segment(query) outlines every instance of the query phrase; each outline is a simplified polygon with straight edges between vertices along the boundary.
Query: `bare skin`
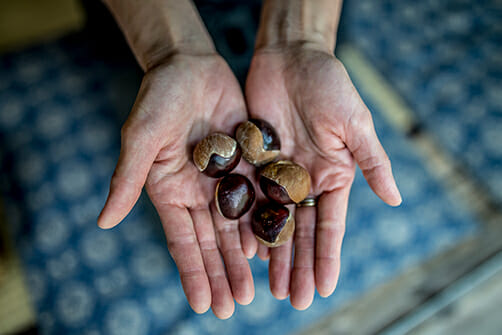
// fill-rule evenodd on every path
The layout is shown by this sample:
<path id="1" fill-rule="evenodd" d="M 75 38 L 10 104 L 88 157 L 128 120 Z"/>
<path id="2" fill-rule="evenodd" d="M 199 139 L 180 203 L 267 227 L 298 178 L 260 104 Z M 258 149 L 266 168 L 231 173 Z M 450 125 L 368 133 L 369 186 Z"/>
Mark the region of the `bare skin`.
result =
<path id="1" fill-rule="evenodd" d="M 217 317 L 229 318 L 234 310 L 234 297 L 238 303 L 249 304 L 254 296 L 254 288 L 250 269 L 241 247 L 237 221 L 224 220 L 211 207 L 216 181 L 200 173 L 190 159 L 192 146 L 203 137 L 216 130 L 231 133 L 237 124 L 247 118 L 244 102 L 239 85 L 225 62 L 217 55 L 202 56 L 174 55 L 145 74 L 134 108 L 123 128 L 121 154 L 111 184 L 109 197 L 98 222 L 101 228 L 111 228 L 124 218 L 137 200 L 144 185 L 162 221 L 169 250 L 178 267 L 186 296 L 194 311 L 203 314 L 210 306 Z M 237 170 L 245 174 L 245 167 L 239 166 Z M 226 272 L 220 255 L 220 251 L 226 267 Z"/>
<path id="2" fill-rule="evenodd" d="M 316 207 L 295 209 L 296 229 L 294 238 L 289 243 L 271 250 L 261 245 L 257 246 L 243 234 L 243 247 L 248 257 L 256 251 L 260 258 L 269 260 L 269 278 L 271 291 L 276 298 L 284 299 L 289 296 L 293 307 L 303 310 L 311 305 L 316 287 L 321 296 L 327 297 L 335 290 L 340 268 L 340 255 L 350 190 L 354 177 L 356 163 L 360 167 L 368 183 L 376 194 L 389 205 L 396 206 L 401 203 L 401 197 L 393 177 L 390 162 L 376 135 L 371 115 L 353 85 L 343 65 L 334 55 L 337 28 L 342 4 L 342 0 L 265 0 L 258 31 L 255 52 L 248 75 L 245 91 L 250 117 L 266 119 L 277 129 L 282 143 L 281 153 L 283 157 L 293 160 L 306 168 L 312 176 L 311 196 L 319 199 Z M 294 248 L 294 262 L 291 256 Z"/>
<path id="3" fill-rule="evenodd" d="M 389 161 L 376 136 L 370 114 L 354 88 L 343 66 L 333 55 L 341 1 L 323 0 L 265 0 L 255 53 L 246 86 L 247 107 L 236 79 L 223 59 L 217 54 L 205 28 L 190 0 L 104 0 L 119 23 L 145 75 L 134 106 L 122 130 L 121 154 L 111 182 L 109 196 L 97 222 L 100 227 L 107 229 L 119 224 L 131 210 L 145 187 L 162 221 L 169 250 L 178 267 L 184 291 L 193 310 L 200 314 L 211 308 L 216 316 L 225 320 L 234 313 L 234 300 L 241 304 L 249 304 L 254 296 L 253 280 L 246 258 L 252 258 L 257 253 L 263 259 L 270 257 L 270 282 L 272 293 L 281 300 L 290 295 L 294 308 L 304 309 L 310 306 L 316 286 L 321 296 L 329 296 L 335 289 L 349 193 L 357 162 L 376 194 L 391 205 L 399 205 L 401 199 L 393 178 Z M 301 208 L 296 211 L 297 229 L 294 240 L 295 260 L 291 265 L 293 241 L 272 251 L 258 244 L 247 222 L 249 215 L 240 222 L 225 220 L 216 212 L 213 200 L 216 181 L 200 173 L 191 161 L 191 152 L 194 145 L 211 132 L 222 131 L 232 135 L 236 125 L 249 117 L 265 119 L 277 128 L 283 145 L 282 154 L 307 168 L 313 177 L 312 196 L 320 196 L 317 208 Z M 252 177 L 252 168 L 242 161 L 235 171 Z"/>
<path id="4" fill-rule="evenodd" d="M 209 134 L 216 131 L 232 134 L 236 125 L 247 119 L 246 106 L 239 84 L 225 61 L 216 52 L 212 42 L 191 0 L 104 0 L 125 34 L 129 44 L 145 74 L 136 101 L 122 130 L 121 153 L 111 183 L 107 201 L 98 219 L 98 226 L 107 229 L 119 224 L 132 209 L 144 186 L 157 211 L 165 232 L 168 248 L 179 270 L 181 282 L 189 303 L 195 312 L 204 313 L 211 307 L 214 314 L 221 319 L 229 318 L 234 312 L 234 300 L 241 304 L 249 304 L 254 297 L 254 287 L 250 268 L 241 247 L 238 221 L 224 220 L 215 210 L 213 201 L 216 180 L 200 173 L 191 160 L 192 149 L 196 143 Z M 246 175 L 249 171 L 249 167 L 241 163 L 235 170 Z"/>
<path id="5" fill-rule="evenodd" d="M 313 177 L 311 196 L 319 197 L 317 208 L 297 208 L 296 213 L 297 228 L 294 240 L 295 256 L 291 265 L 293 243 L 270 250 L 260 245 L 257 254 L 264 259 L 270 257 L 270 284 L 272 292 L 277 299 L 285 299 L 289 294 L 292 305 L 298 309 L 304 309 L 311 305 L 316 286 L 320 296 L 329 296 L 335 289 L 340 267 L 340 251 L 345 228 L 345 220 L 350 190 L 354 176 L 356 163 L 360 166 L 370 186 L 388 204 L 395 206 L 400 204 L 401 198 L 392 175 L 390 162 L 379 142 L 374 129 L 371 115 L 352 84 L 343 66 L 331 53 L 320 50 L 312 45 L 299 43 L 288 47 L 263 49 L 258 50 L 253 59 L 246 85 L 246 96 L 251 117 L 266 119 L 277 129 L 282 142 L 281 154 L 305 167 Z"/>

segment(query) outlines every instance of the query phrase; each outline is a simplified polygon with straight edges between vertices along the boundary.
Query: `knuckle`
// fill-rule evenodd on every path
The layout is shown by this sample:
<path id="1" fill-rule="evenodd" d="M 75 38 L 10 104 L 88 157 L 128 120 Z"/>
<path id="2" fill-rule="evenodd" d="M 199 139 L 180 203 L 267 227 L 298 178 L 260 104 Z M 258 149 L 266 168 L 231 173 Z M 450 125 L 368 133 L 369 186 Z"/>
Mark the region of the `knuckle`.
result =
<path id="1" fill-rule="evenodd" d="M 374 171 L 381 168 L 386 168 L 390 167 L 390 159 L 385 155 L 381 157 L 375 155 L 371 155 L 359 163 L 360 168 L 365 172 L 369 172 Z"/>
<path id="2" fill-rule="evenodd" d="M 313 225 L 297 224 L 296 228 L 295 239 L 299 239 L 312 240 L 313 242 L 315 235 L 315 226 Z"/>
<path id="3" fill-rule="evenodd" d="M 299 236 L 295 236 L 295 242 L 296 248 L 297 248 L 303 252 L 313 253 L 313 252 L 315 248 L 315 242 L 313 238 L 311 237 Z"/>
<path id="4" fill-rule="evenodd" d="M 236 256 L 240 256 L 242 252 L 241 249 L 240 245 L 224 245 L 223 247 L 222 245 L 221 251 L 224 257 L 228 262 L 229 259 L 233 259 Z M 237 258 L 236 258 L 238 261 L 238 263 L 241 263 L 241 259 Z"/>
<path id="5" fill-rule="evenodd" d="M 185 250 L 192 250 L 195 248 L 196 242 L 197 244 L 196 238 L 193 234 L 189 233 L 185 233 L 187 234 L 181 234 L 176 236 L 175 238 L 167 236 L 167 242 L 168 248 L 173 254 L 177 254 L 181 253 Z"/>
<path id="6" fill-rule="evenodd" d="M 214 281 L 223 281 L 221 282 L 227 281 L 227 280 L 225 272 L 221 271 L 216 271 L 214 272 L 209 272 L 208 275 L 209 278 Z"/>
<path id="7" fill-rule="evenodd" d="M 321 234 L 328 236 L 334 236 L 332 237 L 343 236 L 345 233 L 345 228 L 346 230 L 345 224 L 334 222 L 336 221 L 324 221 L 319 223 L 318 229 L 318 233 Z"/>
<path id="8" fill-rule="evenodd" d="M 297 229 L 295 237 L 295 240 L 307 240 L 305 241 L 313 240 L 315 236 L 315 233 L 313 229 Z"/>
<path id="9" fill-rule="evenodd" d="M 187 268 L 183 268 L 179 270 L 180 276 L 184 278 L 185 279 L 191 279 L 200 277 L 204 277 L 206 274 L 206 272 L 202 269 L 204 268 L 194 267 L 191 267 Z"/>
<path id="10" fill-rule="evenodd" d="M 135 128 L 130 121 L 126 121 L 123 125 L 120 132 L 122 141 L 123 142 L 134 136 L 135 132 Z"/>
<path id="11" fill-rule="evenodd" d="M 296 271 L 305 272 L 305 271 L 310 273 L 313 269 L 313 265 L 311 264 L 299 264 L 295 262 L 293 265 L 293 271 Z"/>
<path id="12" fill-rule="evenodd" d="M 330 254 L 316 255 L 316 261 L 323 261 L 333 263 L 339 261 L 340 257 L 339 254 L 335 253 L 332 253 Z"/>
<path id="13" fill-rule="evenodd" d="M 212 252 L 217 251 L 217 248 L 216 241 L 212 239 L 211 240 L 207 240 L 199 241 L 200 250 L 204 252 Z"/>
<path id="14" fill-rule="evenodd" d="M 144 122 L 136 122 L 129 119 L 124 124 L 121 129 L 120 133 L 121 137 L 121 142 L 122 146 L 130 147 L 140 145 L 144 145 L 153 144 L 155 136 L 154 130 L 150 127 L 148 123 Z"/>
<path id="15" fill-rule="evenodd" d="M 233 222 L 225 222 L 221 224 L 219 224 L 217 225 L 216 230 L 219 235 L 225 235 L 238 233 L 238 224 L 237 224 Z"/>
<path id="16" fill-rule="evenodd" d="M 369 134 L 373 129 L 373 121 L 372 116 L 369 110 L 365 109 L 362 111 L 355 112 L 350 118 L 349 121 L 349 127 L 352 129 L 358 130 L 358 132 L 362 132 L 364 134 Z"/>

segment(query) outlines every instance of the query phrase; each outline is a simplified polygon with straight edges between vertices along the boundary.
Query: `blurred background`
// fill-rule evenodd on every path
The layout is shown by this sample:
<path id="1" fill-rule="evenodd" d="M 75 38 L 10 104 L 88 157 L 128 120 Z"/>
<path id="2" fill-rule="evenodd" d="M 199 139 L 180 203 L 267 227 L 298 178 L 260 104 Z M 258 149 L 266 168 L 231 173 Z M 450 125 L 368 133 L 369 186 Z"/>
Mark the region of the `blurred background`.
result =
<path id="1" fill-rule="evenodd" d="M 210 312 L 199 316 L 191 312 L 183 294 L 176 269 L 168 253 L 160 223 L 147 197 L 143 196 L 125 222 L 109 232 L 98 229 L 95 221 L 106 197 L 108 186 L 119 153 L 120 129 L 135 98 L 142 74 L 113 20 L 99 1 L 57 0 L 0 0 L 0 334 L 282 334 L 499 334 L 502 327 L 502 133 L 502 2 L 497 0 L 477 1 L 354 0 L 345 2 L 336 51 L 374 115 L 377 131 L 390 157 L 405 202 L 398 208 L 389 208 L 374 196 L 358 170 L 351 196 L 340 279 L 336 293 L 326 300 L 316 296 L 312 307 L 302 313 L 293 309 L 287 301 L 276 301 L 269 292 L 266 261 L 251 260 L 257 295 L 250 306 L 239 306 L 231 320 L 219 321 Z M 217 47 L 243 84 L 251 57 L 261 1 L 195 1 Z"/>

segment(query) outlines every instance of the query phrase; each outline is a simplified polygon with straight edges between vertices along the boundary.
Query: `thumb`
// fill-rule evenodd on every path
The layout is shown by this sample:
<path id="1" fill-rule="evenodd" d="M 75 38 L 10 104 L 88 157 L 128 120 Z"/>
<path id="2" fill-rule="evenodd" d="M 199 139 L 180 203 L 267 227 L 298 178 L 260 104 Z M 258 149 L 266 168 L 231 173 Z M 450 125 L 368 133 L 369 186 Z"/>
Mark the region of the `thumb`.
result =
<path id="1" fill-rule="evenodd" d="M 109 194 L 103 209 L 98 218 L 98 226 L 104 229 L 108 229 L 114 227 L 124 219 L 131 210 L 137 201 L 144 185 L 150 169 L 157 155 L 158 150 L 151 138 L 147 133 L 139 127 L 128 127 L 126 123 L 122 130 L 122 142 L 120 156 L 114 173 L 111 180 Z"/>
<path id="2" fill-rule="evenodd" d="M 402 200 L 401 196 L 392 173 L 391 164 L 389 159 L 377 136 L 371 114 L 362 101 L 361 102 L 362 108 L 354 113 L 347 126 L 346 133 L 346 144 L 362 172 L 369 185 L 372 189 L 383 201 L 392 206 L 397 206 L 401 204 Z"/>

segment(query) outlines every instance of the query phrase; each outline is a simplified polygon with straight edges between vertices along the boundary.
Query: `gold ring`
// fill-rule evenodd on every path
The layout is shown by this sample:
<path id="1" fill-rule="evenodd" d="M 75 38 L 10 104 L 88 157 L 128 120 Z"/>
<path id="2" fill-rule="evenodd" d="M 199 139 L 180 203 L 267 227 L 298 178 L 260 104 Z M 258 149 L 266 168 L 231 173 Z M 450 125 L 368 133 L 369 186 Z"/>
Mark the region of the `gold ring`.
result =
<path id="1" fill-rule="evenodd" d="M 297 204 L 297 207 L 315 207 L 317 204 L 317 202 L 315 198 L 307 198 Z"/>

